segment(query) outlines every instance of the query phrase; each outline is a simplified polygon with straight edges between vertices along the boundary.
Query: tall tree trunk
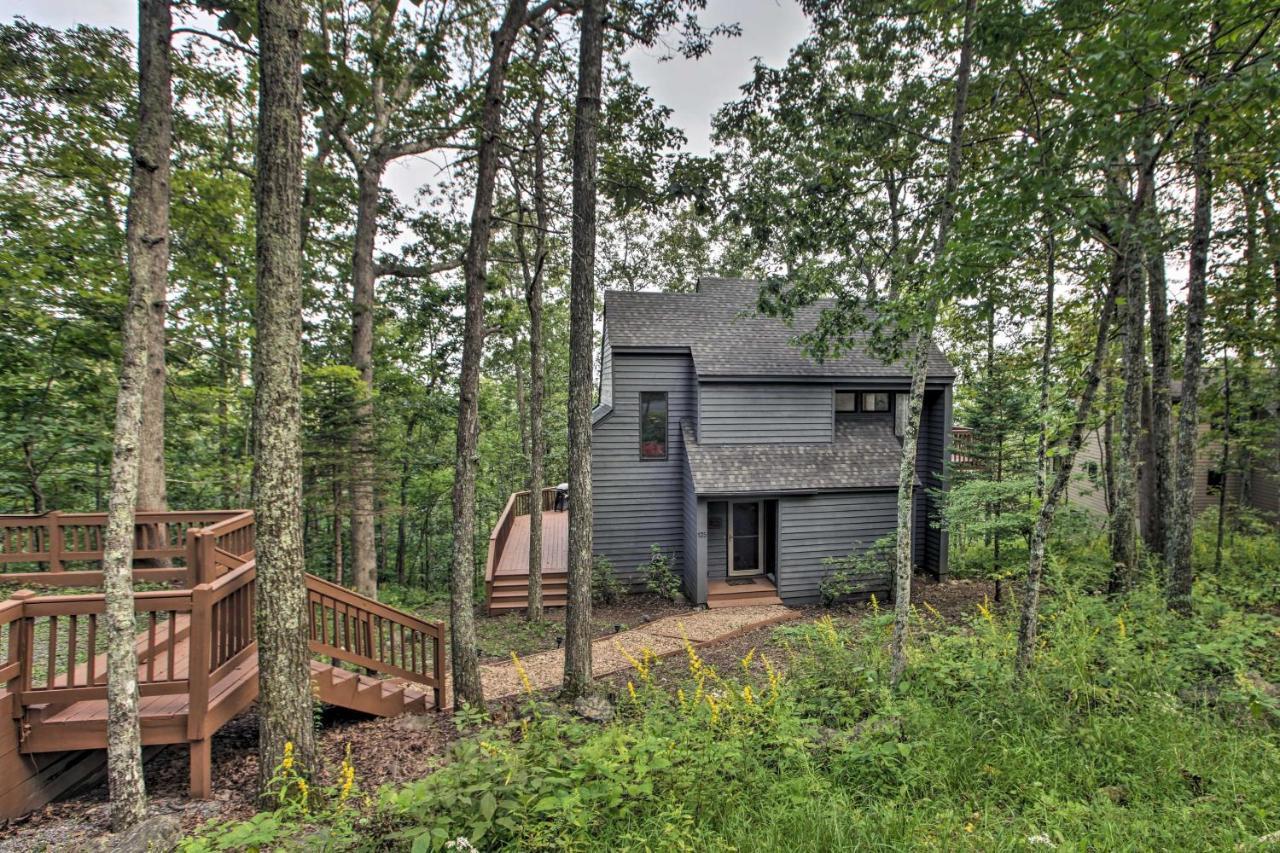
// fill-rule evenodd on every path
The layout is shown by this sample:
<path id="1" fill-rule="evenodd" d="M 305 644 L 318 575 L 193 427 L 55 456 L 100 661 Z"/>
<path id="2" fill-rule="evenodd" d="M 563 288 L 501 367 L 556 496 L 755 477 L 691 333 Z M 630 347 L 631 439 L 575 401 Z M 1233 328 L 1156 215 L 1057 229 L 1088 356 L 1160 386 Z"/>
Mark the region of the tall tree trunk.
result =
<path id="1" fill-rule="evenodd" d="M 1206 122 L 1201 122 L 1194 132 L 1192 150 L 1192 168 L 1195 184 L 1188 267 L 1188 288 L 1182 394 L 1179 412 L 1176 463 L 1176 483 L 1169 523 L 1167 563 L 1168 575 L 1167 601 L 1172 610 L 1190 612 L 1192 585 L 1194 576 L 1191 561 L 1193 517 L 1192 508 L 1199 423 L 1199 389 L 1203 357 L 1207 267 L 1212 223 L 1212 177 L 1209 164 L 1210 133 Z"/>
<path id="2" fill-rule="evenodd" d="M 172 121 L 171 46 L 172 12 L 168 0 L 141 0 L 139 41 L 140 107 L 137 143 L 134 152 L 134 184 L 130 201 L 140 219 L 136 259 L 130 262 L 138 266 L 131 273 L 145 276 L 150 319 L 146 331 L 147 365 L 143 387 L 142 422 L 140 431 L 137 506 L 138 511 L 166 511 L 167 497 L 164 445 L 165 435 L 165 392 L 166 372 L 165 329 L 170 242 L 169 237 Z"/>
<path id="3" fill-rule="evenodd" d="M 936 293 L 930 300 L 918 332 L 914 356 L 907 422 L 904 429 L 898 486 L 895 584 L 895 617 L 891 647 L 891 684 L 897 686 L 905 670 L 911 604 L 912 556 L 912 523 L 919 430 L 934 321 L 940 301 Z M 964 123 L 966 116 L 977 0 L 966 0 L 949 143 L 947 169 L 935 239 L 932 262 L 936 270 L 942 263 L 956 209 L 956 198 L 962 164 Z"/>
<path id="4" fill-rule="evenodd" d="M 1171 349 L 1168 314 L 1166 275 L 1161 228 L 1153 181 L 1151 198 L 1147 204 L 1147 212 L 1154 229 L 1153 245 L 1147 247 L 1146 258 L 1148 282 L 1152 370 L 1152 397 L 1150 431 L 1153 464 L 1152 468 L 1153 532 L 1147 547 L 1163 560 L 1167 541 L 1168 514 L 1172 499 L 1173 456 Z"/>
<path id="5" fill-rule="evenodd" d="M 362 386 L 353 431 L 351 501 L 351 556 L 353 585 L 360 594 L 375 598 L 377 593 L 377 554 L 375 538 L 375 498 L 377 430 L 374 415 L 374 364 L 373 357 L 375 290 L 374 250 L 376 241 L 379 187 L 383 169 L 381 161 L 370 156 L 361 164 L 357 174 L 357 218 L 352 263 L 352 362 L 359 375 Z"/>
<path id="6" fill-rule="evenodd" d="M 1100 311 L 1093 358 L 1084 375 L 1084 384 L 1079 397 L 1072 429 L 1064 453 L 1059 456 L 1057 471 L 1041 502 L 1030 541 L 1028 571 L 1021 603 L 1016 661 L 1016 673 L 1022 678 L 1033 664 L 1038 631 L 1038 608 L 1046 545 L 1059 501 L 1065 493 L 1089 421 L 1109 347 L 1109 335 L 1118 295 L 1126 271 L 1119 257 L 1113 261 L 1113 268 Z"/>
<path id="7" fill-rule="evenodd" d="M 541 493 L 544 483 L 544 461 L 545 443 L 543 423 L 545 372 L 543 349 L 543 281 L 547 250 L 549 219 L 545 172 L 545 136 L 543 126 L 544 95 L 540 90 L 532 115 L 530 130 L 534 147 L 533 180 L 533 198 L 536 230 L 532 265 L 527 261 L 523 226 L 517 232 L 517 241 L 525 283 L 525 294 L 530 324 L 529 474 L 530 506 L 529 574 L 526 618 L 532 621 L 541 619 L 543 614 L 542 573 L 542 554 L 543 526 Z M 549 30 L 539 28 L 532 63 L 538 69 L 542 52 Z"/>
<path id="8" fill-rule="evenodd" d="M 1138 566 L 1137 548 L 1140 436 L 1143 429 L 1141 405 L 1145 361 L 1143 336 L 1145 305 L 1140 246 L 1131 230 L 1121 236 L 1117 250 L 1124 268 L 1124 313 L 1120 328 L 1123 387 L 1120 417 L 1120 438 L 1115 456 L 1115 503 L 1111 515 L 1111 554 L 1112 570 L 1108 587 L 1112 593 L 1130 588 L 1134 583 Z"/>
<path id="9" fill-rule="evenodd" d="M 301 232 L 302 95 L 301 58 L 304 21 L 300 0 L 258 0 L 260 76 L 257 165 L 257 294 L 254 357 L 253 503 L 256 516 L 257 592 L 255 598 L 255 623 L 259 652 L 259 793 L 265 796 L 268 783 L 283 758 L 286 743 L 293 743 L 295 766 L 305 775 L 314 769 L 315 753 L 306 618 L 305 564 L 301 524 L 301 360 L 302 313 Z"/>
<path id="10" fill-rule="evenodd" d="M 602 82 L 602 57 L 607 0 L 584 0 L 580 31 L 578 85 L 573 137 L 572 245 L 571 262 L 569 413 L 569 505 L 568 588 L 563 693 L 572 698 L 588 692 L 592 681 L 590 573 L 593 547 L 592 536 L 591 432 L 593 337 L 594 328 L 597 173 L 597 153 Z"/>
<path id="11" fill-rule="evenodd" d="M 453 682 L 457 700 L 479 705 L 484 702 L 478 664 L 474 618 L 476 466 L 477 462 L 479 377 L 484 344 L 483 318 L 489 245 L 493 218 L 493 197 L 499 163 L 501 125 L 507 63 L 527 8 L 527 0 L 509 0 L 501 25 L 494 35 L 481 115 L 476 188 L 468 243 L 464 257 L 465 301 L 464 334 L 457 427 L 456 460 L 453 494 L 453 550 L 451 570 L 451 635 Z"/>
<path id="12" fill-rule="evenodd" d="M 168 188 L 171 117 L 170 47 L 172 15 L 168 0 L 141 0 L 139 7 L 139 120 L 131 152 L 132 166 L 126 233 L 130 289 L 122 329 L 122 359 L 116 408 L 106 530 L 104 534 L 103 577 L 107 650 L 107 747 L 112 829 L 118 832 L 129 828 L 145 817 L 146 801 L 141 752 L 133 582 L 133 551 L 135 543 L 135 516 L 144 457 L 143 427 L 154 298 L 157 277 L 164 288 L 168 261 Z"/>

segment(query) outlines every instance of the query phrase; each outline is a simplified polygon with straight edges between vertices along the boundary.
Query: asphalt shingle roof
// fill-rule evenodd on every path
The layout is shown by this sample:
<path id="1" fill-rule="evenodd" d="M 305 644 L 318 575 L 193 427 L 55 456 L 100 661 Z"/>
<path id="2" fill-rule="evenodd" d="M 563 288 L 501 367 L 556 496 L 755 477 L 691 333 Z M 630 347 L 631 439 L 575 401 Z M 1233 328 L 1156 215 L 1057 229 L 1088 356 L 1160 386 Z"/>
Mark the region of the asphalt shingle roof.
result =
<path id="1" fill-rule="evenodd" d="M 682 420 L 683 437 L 695 491 L 698 495 L 839 491 L 854 489 L 896 489 L 902 448 L 887 418 L 837 422 L 832 443 L 792 445 L 776 444 L 735 445 L 702 445 L 694 441 L 694 426 L 690 420 Z"/>
<path id="2" fill-rule="evenodd" d="M 794 342 L 796 337 L 815 328 L 820 314 L 834 302 L 824 299 L 799 310 L 790 324 L 777 317 L 759 316 L 755 308 L 761 282 L 735 279 L 702 279 L 697 293 L 607 291 L 605 295 L 605 314 L 609 339 L 614 347 L 659 348 L 688 348 L 700 377 L 765 376 L 807 378 L 907 378 L 910 374 L 907 359 L 888 365 L 855 343 L 841 354 L 819 363 Z M 956 374 L 935 343 L 929 352 L 929 377 L 949 380 Z M 914 345 L 909 343 L 905 351 L 910 353 Z"/>

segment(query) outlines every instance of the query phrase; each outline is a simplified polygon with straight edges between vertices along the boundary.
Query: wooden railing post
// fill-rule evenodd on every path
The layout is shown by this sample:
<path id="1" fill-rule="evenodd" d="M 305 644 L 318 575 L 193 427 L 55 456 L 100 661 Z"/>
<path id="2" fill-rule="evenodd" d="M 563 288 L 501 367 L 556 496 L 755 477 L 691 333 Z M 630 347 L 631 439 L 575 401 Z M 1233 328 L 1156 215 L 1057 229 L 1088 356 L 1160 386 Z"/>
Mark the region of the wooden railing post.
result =
<path id="1" fill-rule="evenodd" d="M 15 680 L 8 683 L 7 688 L 14 697 L 12 704 L 12 717 L 19 720 L 24 714 L 24 696 L 31 688 L 34 633 L 34 619 L 28 616 L 24 607 L 22 617 L 11 624 L 10 633 L 10 661 L 16 660 L 21 662 L 21 670 Z M 37 596 L 34 590 L 21 590 L 10 596 L 11 600 L 26 601 Z"/>
<path id="2" fill-rule="evenodd" d="M 445 702 L 446 698 L 445 687 L 445 654 L 444 641 L 445 633 L 444 622 L 435 622 L 436 628 L 434 650 L 434 672 L 435 684 L 433 688 L 434 705 L 437 711 L 446 707 Z"/>
<path id="3" fill-rule="evenodd" d="M 49 572 L 61 572 L 63 568 L 61 557 L 63 550 L 63 533 L 61 523 L 62 511 L 55 510 L 50 512 L 46 515 L 46 543 L 49 554 Z"/>
<path id="4" fill-rule="evenodd" d="M 209 680 L 211 668 L 212 594 L 207 584 L 200 584 L 193 587 L 191 593 L 191 612 L 188 675 L 190 693 L 188 711 L 188 739 L 192 741 L 204 740 L 206 736 L 204 721 L 208 709 L 209 689 Z"/>

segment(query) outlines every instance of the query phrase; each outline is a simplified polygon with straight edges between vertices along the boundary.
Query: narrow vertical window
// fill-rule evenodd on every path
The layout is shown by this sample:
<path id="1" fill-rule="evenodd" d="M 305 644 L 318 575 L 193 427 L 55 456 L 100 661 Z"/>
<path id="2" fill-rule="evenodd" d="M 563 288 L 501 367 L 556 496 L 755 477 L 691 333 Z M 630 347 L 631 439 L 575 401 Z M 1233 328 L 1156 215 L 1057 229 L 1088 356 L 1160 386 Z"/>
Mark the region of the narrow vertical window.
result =
<path id="1" fill-rule="evenodd" d="M 640 392 L 640 455 L 642 460 L 663 460 L 667 458 L 668 427 L 668 404 L 666 392 Z"/>

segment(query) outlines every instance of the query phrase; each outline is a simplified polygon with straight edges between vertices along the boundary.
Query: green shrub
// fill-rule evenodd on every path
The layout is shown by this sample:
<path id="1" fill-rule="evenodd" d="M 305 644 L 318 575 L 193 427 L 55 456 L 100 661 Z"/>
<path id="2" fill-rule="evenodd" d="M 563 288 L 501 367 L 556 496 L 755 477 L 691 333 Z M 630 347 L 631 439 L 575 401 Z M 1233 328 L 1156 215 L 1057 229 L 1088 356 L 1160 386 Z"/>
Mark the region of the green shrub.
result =
<path id="1" fill-rule="evenodd" d="M 612 605 L 618 601 L 623 591 L 623 587 L 616 575 L 610 561 L 602 555 L 594 555 L 592 563 L 591 586 L 592 601 L 597 604 Z"/>
<path id="2" fill-rule="evenodd" d="M 680 579 L 673 570 L 669 556 L 663 552 L 660 546 L 656 543 L 651 545 L 649 561 L 638 567 L 645 580 L 646 589 L 669 601 L 677 601 L 682 595 Z"/>
<path id="3" fill-rule="evenodd" d="M 827 558 L 821 562 L 830 568 L 819 583 L 819 592 L 823 605 L 829 607 L 855 593 L 866 589 L 868 582 L 892 577 L 895 563 L 895 538 L 890 535 L 881 538 L 864 551 L 837 558 Z"/>

